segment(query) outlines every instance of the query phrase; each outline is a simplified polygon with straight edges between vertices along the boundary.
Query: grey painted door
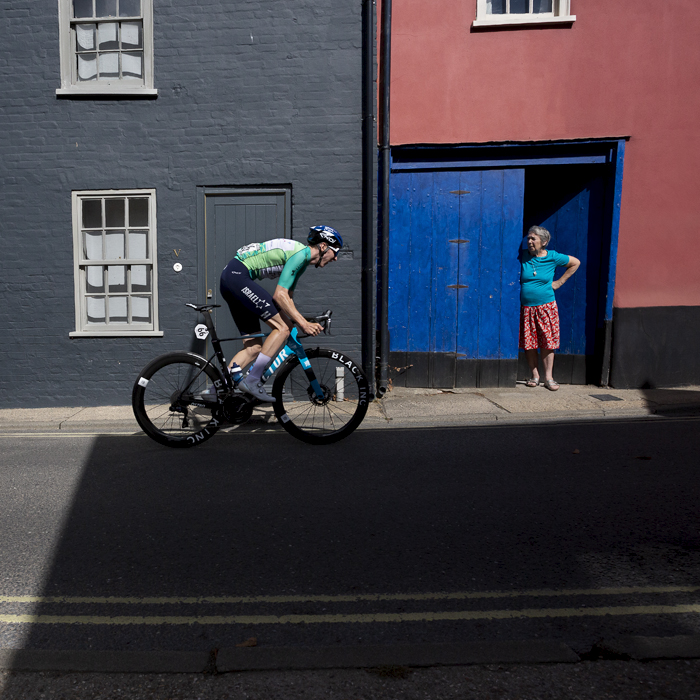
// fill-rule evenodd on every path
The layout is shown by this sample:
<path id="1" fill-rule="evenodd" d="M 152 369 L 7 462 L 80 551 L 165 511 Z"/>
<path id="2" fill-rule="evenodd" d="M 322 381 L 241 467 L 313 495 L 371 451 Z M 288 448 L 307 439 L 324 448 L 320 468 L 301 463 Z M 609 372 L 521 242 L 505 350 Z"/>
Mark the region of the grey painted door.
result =
<path id="1" fill-rule="evenodd" d="M 247 244 L 277 238 L 289 237 L 291 233 L 289 218 L 289 193 L 283 190 L 272 192 L 229 194 L 205 194 L 205 278 L 207 303 L 221 304 L 222 308 L 214 310 L 214 318 L 219 338 L 225 338 L 239 335 L 225 302 L 219 296 L 219 278 L 224 267 L 234 256 L 239 248 Z M 225 356 L 229 359 L 241 345 L 237 343 L 227 343 L 224 347 Z M 276 285 L 274 281 L 266 280 L 261 283 L 272 293 Z M 261 330 L 266 331 L 267 327 L 263 322 Z"/>

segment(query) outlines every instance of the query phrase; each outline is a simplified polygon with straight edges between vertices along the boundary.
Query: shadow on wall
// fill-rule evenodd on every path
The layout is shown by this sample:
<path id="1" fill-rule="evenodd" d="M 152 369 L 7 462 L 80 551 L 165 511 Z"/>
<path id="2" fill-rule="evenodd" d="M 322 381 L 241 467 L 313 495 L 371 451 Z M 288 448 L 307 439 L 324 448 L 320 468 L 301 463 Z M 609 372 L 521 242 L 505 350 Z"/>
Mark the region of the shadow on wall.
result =
<path id="1" fill-rule="evenodd" d="M 611 385 L 617 388 L 634 388 L 679 387 L 700 385 L 700 307 L 694 306 L 676 307 L 615 308 L 613 319 L 613 343 Z"/>

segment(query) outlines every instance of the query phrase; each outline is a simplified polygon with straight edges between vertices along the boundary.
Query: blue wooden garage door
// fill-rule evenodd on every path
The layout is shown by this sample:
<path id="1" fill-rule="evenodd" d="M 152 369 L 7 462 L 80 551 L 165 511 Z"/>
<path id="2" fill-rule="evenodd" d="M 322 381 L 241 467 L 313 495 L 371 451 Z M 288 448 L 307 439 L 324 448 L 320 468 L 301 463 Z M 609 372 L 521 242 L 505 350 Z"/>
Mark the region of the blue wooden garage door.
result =
<path id="1" fill-rule="evenodd" d="M 430 172 L 400 172 L 392 174 L 391 191 L 389 299 L 390 361 L 409 386 L 488 386 L 511 385 L 515 382 L 518 348 L 519 281 L 518 253 L 523 233 L 524 169 L 502 169 L 498 170 Z"/>

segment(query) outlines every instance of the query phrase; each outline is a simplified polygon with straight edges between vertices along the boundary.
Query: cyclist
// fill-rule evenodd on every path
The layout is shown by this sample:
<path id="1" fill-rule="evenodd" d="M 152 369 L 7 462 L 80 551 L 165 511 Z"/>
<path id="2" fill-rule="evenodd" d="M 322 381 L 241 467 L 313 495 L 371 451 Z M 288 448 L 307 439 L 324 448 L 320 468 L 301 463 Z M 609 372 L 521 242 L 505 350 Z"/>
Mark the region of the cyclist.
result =
<path id="1" fill-rule="evenodd" d="M 243 246 L 223 270 L 220 282 L 220 291 L 241 334 L 260 333 L 260 318 L 271 327 L 272 331 L 262 344 L 260 338 L 245 338 L 243 350 L 236 354 L 228 367 L 234 378 L 241 375 L 242 369 L 254 362 L 252 369 L 237 385 L 240 390 L 264 402 L 275 402 L 274 398 L 264 390 L 261 378 L 266 368 L 284 345 L 295 323 L 306 335 L 317 336 L 323 328 L 320 324 L 307 322 L 293 303 L 293 294 L 297 282 L 310 263 L 321 268 L 336 260 L 343 243 L 340 233 L 328 226 L 320 225 L 311 227 L 307 239 L 308 245 L 288 239 L 277 239 Z M 280 279 L 272 296 L 254 280 L 263 278 Z"/>

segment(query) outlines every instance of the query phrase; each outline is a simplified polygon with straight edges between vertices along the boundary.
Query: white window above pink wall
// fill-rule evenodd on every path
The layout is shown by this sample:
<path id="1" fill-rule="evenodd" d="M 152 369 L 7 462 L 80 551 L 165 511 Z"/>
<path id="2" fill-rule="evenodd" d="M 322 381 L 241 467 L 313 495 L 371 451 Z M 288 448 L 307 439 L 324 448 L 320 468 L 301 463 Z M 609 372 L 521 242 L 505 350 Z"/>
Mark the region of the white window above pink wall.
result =
<path id="1" fill-rule="evenodd" d="M 531 24 L 569 23 L 575 22 L 576 17 L 570 13 L 570 0 L 477 0 L 476 19 L 471 26 L 477 27 L 500 26 Z"/>

